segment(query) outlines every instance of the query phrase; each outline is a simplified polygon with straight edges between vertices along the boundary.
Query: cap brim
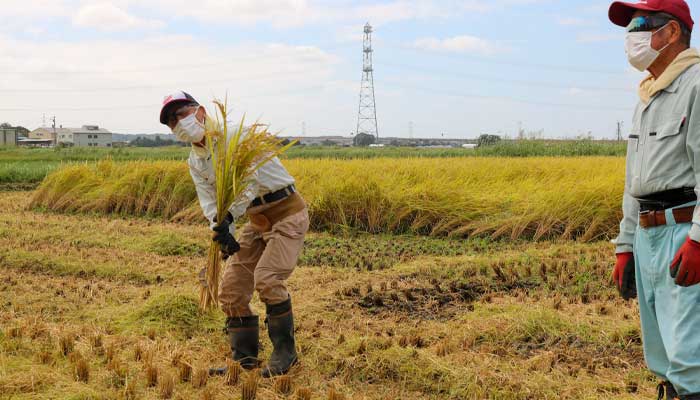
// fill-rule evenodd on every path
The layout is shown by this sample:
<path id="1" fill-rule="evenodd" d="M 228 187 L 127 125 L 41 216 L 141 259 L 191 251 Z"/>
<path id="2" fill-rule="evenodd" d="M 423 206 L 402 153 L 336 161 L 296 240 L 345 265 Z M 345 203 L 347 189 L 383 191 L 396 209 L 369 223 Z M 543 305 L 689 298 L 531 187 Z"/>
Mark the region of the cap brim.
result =
<path id="1" fill-rule="evenodd" d="M 172 101 L 164 106 L 161 111 L 160 116 L 160 120 L 161 124 L 167 125 L 168 116 L 182 106 L 194 102 L 190 100 L 183 99 L 181 100 L 176 100 Z"/>
<path id="2" fill-rule="evenodd" d="M 612 3 L 609 9 L 609 18 L 614 24 L 625 28 L 630 22 L 634 13 L 639 10 L 646 11 L 659 11 L 645 4 L 617 1 Z"/>

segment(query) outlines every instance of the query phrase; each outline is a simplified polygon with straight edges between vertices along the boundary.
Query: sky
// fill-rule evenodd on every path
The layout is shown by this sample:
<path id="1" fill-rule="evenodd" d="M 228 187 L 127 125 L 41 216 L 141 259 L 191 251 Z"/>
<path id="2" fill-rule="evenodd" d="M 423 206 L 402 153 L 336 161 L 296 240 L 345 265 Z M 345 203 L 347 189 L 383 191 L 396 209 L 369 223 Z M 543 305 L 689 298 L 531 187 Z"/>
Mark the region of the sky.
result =
<path id="1" fill-rule="evenodd" d="M 35 129 L 55 115 L 58 126 L 98 125 L 117 133 L 168 133 L 170 129 L 159 124 L 158 115 L 163 97 L 176 90 L 186 90 L 210 110 L 213 99 L 227 99 L 235 117 L 269 123 L 273 131 L 290 136 L 350 135 L 356 129 L 362 68 L 363 25 L 368 22 L 373 25 L 374 83 L 380 136 L 470 138 L 489 133 L 514 137 L 520 128 L 550 138 L 569 138 L 589 134 L 597 138 L 614 138 L 618 121 L 623 121 L 623 133 L 627 132 L 636 100 L 636 86 L 644 75 L 629 67 L 623 49 L 624 30 L 607 21 L 608 1 L 552 0 L 328 0 L 2 0 L 0 6 L 0 121 Z M 692 14 L 699 21 L 700 6 Z"/>

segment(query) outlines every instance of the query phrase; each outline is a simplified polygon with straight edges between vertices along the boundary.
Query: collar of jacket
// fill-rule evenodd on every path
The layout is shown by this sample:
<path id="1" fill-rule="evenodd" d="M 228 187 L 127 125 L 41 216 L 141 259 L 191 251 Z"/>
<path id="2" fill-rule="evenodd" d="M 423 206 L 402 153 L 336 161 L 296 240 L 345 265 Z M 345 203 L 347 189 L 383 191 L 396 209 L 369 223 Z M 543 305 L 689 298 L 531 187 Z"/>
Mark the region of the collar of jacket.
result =
<path id="1" fill-rule="evenodd" d="M 197 156 L 201 158 L 207 158 L 209 155 L 209 150 L 205 147 L 195 146 L 197 145 L 192 144 L 192 152 Z"/>
<path id="2" fill-rule="evenodd" d="M 700 55 L 697 50 L 693 48 L 689 48 L 678 55 L 674 60 L 659 77 L 655 79 L 652 75 L 648 75 L 639 85 L 639 95 L 641 100 L 644 104 L 648 105 L 657 93 L 661 91 L 674 92 L 678 89 L 678 77 L 682 75 L 687 69 L 696 64 L 700 63 Z"/>

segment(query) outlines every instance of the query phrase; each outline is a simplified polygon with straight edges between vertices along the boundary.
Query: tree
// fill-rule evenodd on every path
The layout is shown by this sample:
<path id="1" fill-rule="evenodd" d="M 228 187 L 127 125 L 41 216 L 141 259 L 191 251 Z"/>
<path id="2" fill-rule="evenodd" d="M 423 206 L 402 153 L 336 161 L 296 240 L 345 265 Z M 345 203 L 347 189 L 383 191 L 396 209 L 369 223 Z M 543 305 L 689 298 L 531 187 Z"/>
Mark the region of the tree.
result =
<path id="1" fill-rule="evenodd" d="M 0 128 L 7 129 L 13 128 L 12 127 L 12 125 L 6 122 L 4 122 L 0 124 Z"/>
<path id="2" fill-rule="evenodd" d="M 177 146 L 182 144 L 178 142 L 170 139 L 163 139 L 156 135 L 154 139 L 143 137 L 138 137 L 130 142 L 130 146 L 141 147 L 154 147 L 173 146 Z"/>
<path id="3" fill-rule="evenodd" d="M 368 146 L 375 143 L 376 139 L 374 135 L 372 135 L 364 133 L 358 133 L 353 139 L 353 145 L 356 146 Z"/>
<path id="4" fill-rule="evenodd" d="M 483 134 L 479 136 L 477 144 L 478 147 L 486 146 L 495 144 L 501 140 L 500 136 L 496 135 Z"/>

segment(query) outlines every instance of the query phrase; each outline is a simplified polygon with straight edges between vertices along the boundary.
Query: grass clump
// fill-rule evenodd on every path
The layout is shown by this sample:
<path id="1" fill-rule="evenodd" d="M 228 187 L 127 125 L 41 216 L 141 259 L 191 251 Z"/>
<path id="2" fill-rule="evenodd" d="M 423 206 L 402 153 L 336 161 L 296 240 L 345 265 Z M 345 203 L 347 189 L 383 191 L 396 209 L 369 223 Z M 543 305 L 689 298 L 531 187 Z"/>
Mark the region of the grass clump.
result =
<path id="1" fill-rule="evenodd" d="M 132 326 L 134 330 L 141 330 L 144 324 L 172 332 L 178 332 L 186 336 L 190 335 L 197 331 L 204 329 L 211 330 L 215 330 L 220 324 L 218 320 L 219 316 L 212 312 L 206 312 L 199 309 L 198 301 L 194 298 L 190 296 L 179 294 L 162 294 L 152 298 L 139 310 L 127 317 L 125 322 L 128 326 Z"/>
<path id="2" fill-rule="evenodd" d="M 186 239 L 179 235 L 172 233 L 164 233 L 155 237 L 148 243 L 147 248 L 149 251 L 162 256 L 201 256 L 206 254 L 206 249 L 200 243 Z"/>

